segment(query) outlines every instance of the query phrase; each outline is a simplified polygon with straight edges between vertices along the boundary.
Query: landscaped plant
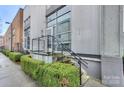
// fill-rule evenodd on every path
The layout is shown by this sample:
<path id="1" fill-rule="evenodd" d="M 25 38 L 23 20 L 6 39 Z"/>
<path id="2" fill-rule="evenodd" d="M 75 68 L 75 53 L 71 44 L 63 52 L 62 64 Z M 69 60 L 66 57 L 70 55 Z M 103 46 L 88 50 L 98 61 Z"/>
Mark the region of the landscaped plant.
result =
<path id="1" fill-rule="evenodd" d="M 50 87 L 55 86 L 53 87 L 58 86 L 56 87 L 61 86 L 71 86 L 69 87 L 74 86 L 79 86 L 79 71 L 77 67 L 76 69 L 76 67 L 69 64 L 68 64 L 57 62 L 51 64 L 47 64 L 39 68 L 38 77 L 38 82 L 40 85 L 47 86 L 52 86 Z"/>
<path id="2" fill-rule="evenodd" d="M 2 51 L 4 55 L 9 56 L 10 51 L 7 49 L 3 49 L 3 51 Z"/>
<path id="3" fill-rule="evenodd" d="M 11 51 L 7 50 L 6 51 L 6 56 L 10 56 L 9 55 Z"/>
<path id="4" fill-rule="evenodd" d="M 18 52 L 10 52 L 9 54 L 9 58 L 14 61 L 17 62 L 19 62 L 21 57 L 23 54 Z"/>
<path id="5" fill-rule="evenodd" d="M 73 65 L 75 64 L 71 62 L 71 58 L 67 56 L 63 55 L 65 54 L 59 53 L 55 53 L 50 55 L 54 56 L 53 57 L 55 61 L 59 61 L 63 63 L 71 64 Z"/>
<path id="6" fill-rule="evenodd" d="M 25 72 L 30 75 L 33 79 L 36 79 L 37 77 L 37 72 L 39 68 L 39 66 L 44 64 L 44 62 L 39 60 L 33 59 L 28 55 L 25 55 L 21 57 L 21 66 L 24 71 Z"/>
<path id="7" fill-rule="evenodd" d="M 37 80 L 38 84 L 41 86 L 55 87 L 66 86 L 72 87 L 75 86 L 79 86 L 79 69 L 76 67 L 70 64 L 60 63 L 62 62 L 46 63 L 46 64 L 42 61 L 37 60 L 33 59 L 26 55 L 25 55 L 21 57 L 21 66 L 24 71 L 25 72 L 29 75 L 34 79 Z"/>
<path id="8" fill-rule="evenodd" d="M 5 49 L 3 49 L 2 52 L 5 56 Z"/>

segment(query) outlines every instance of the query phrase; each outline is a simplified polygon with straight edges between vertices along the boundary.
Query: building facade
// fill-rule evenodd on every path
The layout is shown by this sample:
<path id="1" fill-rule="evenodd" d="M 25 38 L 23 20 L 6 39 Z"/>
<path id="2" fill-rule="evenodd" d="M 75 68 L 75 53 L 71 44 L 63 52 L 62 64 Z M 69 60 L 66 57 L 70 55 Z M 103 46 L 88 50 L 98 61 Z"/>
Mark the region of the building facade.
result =
<path id="1" fill-rule="evenodd" d="M 3 44 L 3 36 L 0 36 L 0 47 L 1 49 L 4 45 Z"/>
<path id="2" fill-rule="evenodd" d="M 24 39 L 23 37 L 23 48 L 25 51 L 29 51 L 30 47 L 30 23 L 31 25 L 30 18 L 30 6 L 25 6 L 24 11 L 23 18 L 24 16 L 23 21 L 23 30 L 24 30 L 23 35 Z"/>
<path id="3" fill-rule="evenodd" d="M 4 48 L 7 49 L 11 50 L 11 26 L 9 26 L 9 27 L 4 35 Z"/>
<path id="4" fill-rule="evenodd" d="M 33 39 L 41 36 L 43 31 L 45 30 L 46 24 L 45 25 L 46 21 L 45 16 L 46 8 L 45 10 L 46 6 L 39 6 L 41 5 L 37 6 L 32 5 L 30 6 L 25 6 L 24 11 L 24 18 L 23 23 L 24 21 L 23 26 L 24 24 L 23 28 L 24 26 L 24 32 L 23 37 L 24 37 L 23 39 L 24 43 L 23 41 L 23 46 L 25 51 L 32 52 L 29 50 L 32 50 L 32 38 Z M 38 47 L 37 44 L 39 43 L 35 42 L 34 41 L 34 45 L 33 48 L 34 46 L 35 50 L 39 50 L 36 48 Z"/>
<path id="5" fill-rule="evenodd" d="M 107 5 L 104 6 L 100 5 L 92 5 L 94 6 L 88 5 L 68 5 L 53 5 L 49 6 L 27 6 L 25 7 L 29 7 L 24 9 L 24 15 L 29 15 L 26 17 L 24 17 L 24 21 L 29 18 L 31 20 L 29 21 L 30 27 L 30 34 L 28 35 L 24 35 L 24 46 L 29 45 L 31 46 L 28 48 L 30 52 L 34 58 L 44 60 L 42 59 L 53 62 L 52 57 L 47 56 L 43 57 L 42 53 L 39 56 L 38 53 L 42 52 L 61 52 L 62 50 L 61 46 L 55 40 L 48 38 L 37 38 L 49 35 L 54 36 L 59 42 L 63 44 L 64 47 L 72 50 L 77 54 L 88 62 L 88 68 L 83 67 L 89 75 L 102 80 L 102 83 L 109 86 L 124 86 L 123 66 L 124 64 L 122 59 L 123 55 L 124 45 L 124 41 L 123 20 L 123 6 L 119 6 Z M 29 35 L 30 39 L 25 40 Z M 25 34 L 27 30 L 25 28 L 24 32 Z M 25 27 L 27 25 L 24 25 L 24 29 Z M 39 39 L 39 44 L 38 42 Z"/>
<path id="6" fill-rule="evenodd" d="M 9 27 L 4 36 L 4 47 L 7 49 L 11 50 L 12 48 L 12 51 L 23 51 L 23 45 L 22 47 L 23 37 L 23 9 L 20 8 L 17 13 Z"/>
<path id="7" fill-rule="evenodd" d="M 15 51 L 23 51 L 23 45 L 22 47 L 23 37 L 23 9 L 20 8 L 17 13 L 13 21 L 12 22 L 12 50 Z"/>

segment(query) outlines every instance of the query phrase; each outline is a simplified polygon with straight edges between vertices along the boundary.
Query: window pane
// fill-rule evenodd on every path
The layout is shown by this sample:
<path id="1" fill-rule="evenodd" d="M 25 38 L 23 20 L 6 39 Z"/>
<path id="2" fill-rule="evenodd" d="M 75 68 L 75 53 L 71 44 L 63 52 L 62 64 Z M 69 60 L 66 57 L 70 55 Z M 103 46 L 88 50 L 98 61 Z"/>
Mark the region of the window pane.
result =
<path id="1" fill-rule="evenodd" d="M 60 34 L 55 37 L 61 42 L 67 42 L 71 40 L 71 33 L 69 31 L 68 33 Z"/>
<path id="2" fill-rule="evenodd" d="M 25 39 L 25 49 L 26 47 L 26 37 Z"/>
<path id="3" fill-rule="evenodd" d="M 66 6 L 61 9 L 59 11 L 58 9 L 57 16 L 59 16 L 70 11 L 71 10 L 70 6 Z"/>
<path id="4" fill-rule="evenodd" d="M 53 28 L 53 35 L 56 35 L 57 31 L 56 24 Z"/>
<path id="5" fill-rule="evenodd" d="M 52 48 L 52 41 L 50 37 L 48 39 L 48 48 Z"/>
<path id="6" fill-rule="evenodd" d="M 64 21 L 66 22 L 62 21 L 64 22 L 58 24 L 58 33 L 62 33 L 70 31 L 70 21 L 68 20 Z"/>
<path id="7" fill-rule="evenodd" d="M 56 18 L 56 13 L 54 13 L 48 17 L 47 18 L 47 22 L 48 22 Z"/>
<path id="8" fill-rule="evenodd" d="M 47 24 L 48 27 L 56 25 L 56 20 L 54 20 L 50 22 Z"/>
<path id="9" fill-rule="evenodd" d="M 30 37 L 27 37 L 27 49 L 31 48 L 30 47 Z"/>
<path id="10" fill-rule="evenodd" d="M 70 19 L 70 13 L 68 13 L 58 18 L 57 21 L 59 23 L 65 20 Z"/>

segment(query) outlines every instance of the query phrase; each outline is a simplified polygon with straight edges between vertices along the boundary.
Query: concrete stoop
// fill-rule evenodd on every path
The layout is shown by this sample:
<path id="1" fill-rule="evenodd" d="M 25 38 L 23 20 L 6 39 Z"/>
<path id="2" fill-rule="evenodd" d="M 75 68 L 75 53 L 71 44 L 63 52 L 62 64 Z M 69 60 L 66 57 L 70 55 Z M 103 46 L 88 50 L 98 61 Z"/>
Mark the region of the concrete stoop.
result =
<path id="1" fill-rule="evenodd" d="M 82 86 L 80 87 L 107 87 L 105 85 L 101 84 L 100 80 L 94 78 L 90 76 L 85 73 L 83 73 L 82 78 Z"/>
<path id="2" fill-rule="evenodd" d="M 98 81 L 92 78 L 89 78 L 87 82 L 84 86 L 85 87 L 106 87 L 106 86 L 102 84 Z"/>
<path id="3" fill-rule="evenodd" d="M 82 76 L 82 87 L 107 87 L 105 85 L 101 84 L 100 80 L 97 80 L 89 76 Z"/>

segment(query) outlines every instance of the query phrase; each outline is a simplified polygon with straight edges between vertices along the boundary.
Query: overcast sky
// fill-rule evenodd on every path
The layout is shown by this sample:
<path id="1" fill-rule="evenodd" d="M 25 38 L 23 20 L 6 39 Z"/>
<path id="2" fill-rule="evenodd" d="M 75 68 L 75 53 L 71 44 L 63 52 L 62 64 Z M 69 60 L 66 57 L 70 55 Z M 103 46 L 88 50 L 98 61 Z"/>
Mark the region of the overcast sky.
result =
<path id="1" fill-rule="evenodd" d="M 2 35 L 8 30 L 6 29 L 10 26 L 7 24 L 4 23 L 6 22 L 12 22 L 13 19 L 18 11 L 19 8 L 24 8 L 24 5 L 0 5 L 0 35 Z"/>

